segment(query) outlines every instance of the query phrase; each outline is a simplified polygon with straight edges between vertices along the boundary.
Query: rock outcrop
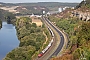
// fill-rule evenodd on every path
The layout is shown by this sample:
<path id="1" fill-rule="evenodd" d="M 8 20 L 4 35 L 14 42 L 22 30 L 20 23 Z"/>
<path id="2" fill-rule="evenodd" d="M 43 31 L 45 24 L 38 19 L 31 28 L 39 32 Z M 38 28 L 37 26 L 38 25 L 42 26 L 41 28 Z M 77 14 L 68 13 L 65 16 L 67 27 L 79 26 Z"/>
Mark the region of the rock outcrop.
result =
<path id="1" fill-rule="evenodd" d="M 80 20 L 89 21 L 90 21 L 90 12 L 88 12 L 88 10 L 85 12 L 75 10 L 71 12 L 73 13 L 69 16 L 74 17 L 76 17 L 80 19 Z"/>

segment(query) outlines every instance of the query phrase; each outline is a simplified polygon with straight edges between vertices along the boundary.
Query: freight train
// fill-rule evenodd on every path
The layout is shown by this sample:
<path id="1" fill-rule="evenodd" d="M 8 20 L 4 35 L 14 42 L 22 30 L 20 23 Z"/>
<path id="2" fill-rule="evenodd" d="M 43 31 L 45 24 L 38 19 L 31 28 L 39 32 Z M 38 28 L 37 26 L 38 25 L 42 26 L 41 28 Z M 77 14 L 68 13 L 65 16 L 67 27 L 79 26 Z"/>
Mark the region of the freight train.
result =
<path id="1" fill-rule="evenodd" d="M 50 32 L 52 37 L 54 37 L 54 34 L 52 30 L 48 27 L 48 28 Z"/>
<path id="2" fill-rule="evenodd" d="M 49 32 L 50 31 L 52 38 L 50 42 L 46 48 L 40 53 L 38 54 L 38 58 L 39 58 L 44 55 L 47 50 L 52 46 L 54 34 L 52 30 L 48 27 Z"/>

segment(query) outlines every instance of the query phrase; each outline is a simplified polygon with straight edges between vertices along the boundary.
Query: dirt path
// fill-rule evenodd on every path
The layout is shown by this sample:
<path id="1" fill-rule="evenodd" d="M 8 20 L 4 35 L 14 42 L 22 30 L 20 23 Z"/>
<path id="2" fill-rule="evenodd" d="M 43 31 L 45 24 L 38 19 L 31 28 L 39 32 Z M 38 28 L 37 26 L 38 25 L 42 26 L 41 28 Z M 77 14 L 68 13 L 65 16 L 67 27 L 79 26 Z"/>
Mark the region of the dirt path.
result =
<path id="1" fill-rule="evenodd" d="M 43 44 L 44 47 L 44 44 L 46 44 L 48 40 L 48 39 L 47 35 L 43 32 L 44 36 L 45 36 L 46 40 Z M 43 49 L 43 47 L 41 48 Z"/>

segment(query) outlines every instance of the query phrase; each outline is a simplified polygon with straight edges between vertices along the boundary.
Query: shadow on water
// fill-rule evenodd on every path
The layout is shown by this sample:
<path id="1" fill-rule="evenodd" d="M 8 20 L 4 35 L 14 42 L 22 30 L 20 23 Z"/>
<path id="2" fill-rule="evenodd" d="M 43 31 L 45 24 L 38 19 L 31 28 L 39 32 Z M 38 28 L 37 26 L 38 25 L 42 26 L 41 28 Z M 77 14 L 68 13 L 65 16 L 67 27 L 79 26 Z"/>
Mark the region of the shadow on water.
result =
<path id="1" fill-rule="evenodd" d="M 7 20 L 7 24 L 12 24 L 11 21 L 12 20 Z"/>

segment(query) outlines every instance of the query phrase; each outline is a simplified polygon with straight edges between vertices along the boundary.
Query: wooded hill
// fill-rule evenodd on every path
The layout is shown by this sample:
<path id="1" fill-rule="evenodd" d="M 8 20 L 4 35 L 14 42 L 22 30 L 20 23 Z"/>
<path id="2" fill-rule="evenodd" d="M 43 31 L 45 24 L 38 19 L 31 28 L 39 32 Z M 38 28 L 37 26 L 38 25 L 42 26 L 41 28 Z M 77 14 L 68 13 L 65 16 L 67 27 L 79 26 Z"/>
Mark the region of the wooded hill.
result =
<path id="1" fill-rule="evenodd" d="M 62 56 L 58 57 L 56 57 L 50 60 L 90 60 L 90 21 L 86 21 L 88 22 L 78 19 L 80 18 L 74 17 L 70 17 L 71 13 L 70 11 L 73 11 L 69 9 L 70 10 L 66 9 L 68 10 L 61 13 L 64 13 L 62 14 L 58 13 L 60 14 L 54 14 L 56 15 L 49 16 L 49 19 L 57 25 L 55 26 L 57 26 L 62 30 L 63 30 L 68 34 L 69 38 L 68 45 L 66 46 L 68 46 L 66 50 L 63 52 Z M 77 10 L 79 7 L 80 11 L 81 11 L 84 12 L 82 11 L 83 9 L 85 14 L 86 12 L 87 14 L 86 10 L 90 10 L 90 3 L 89 5 L 90 1 L 89 3 L 90 0 L 85 0 L 87 1 L 83 1 L 79 4 L 78 8 L 74 9 Z M 63 18 L 58 18 L 61 16 Z"/>

